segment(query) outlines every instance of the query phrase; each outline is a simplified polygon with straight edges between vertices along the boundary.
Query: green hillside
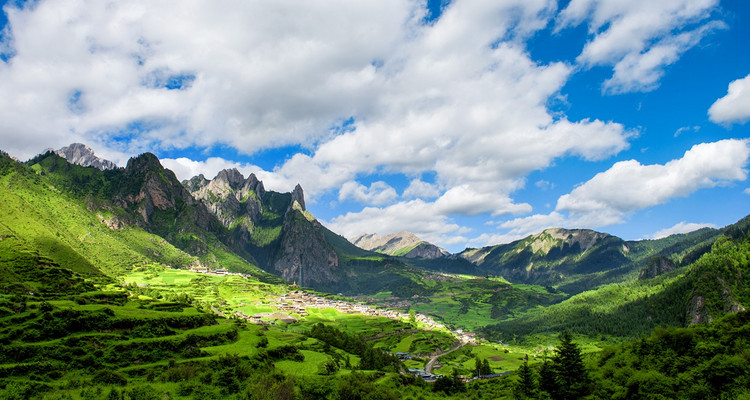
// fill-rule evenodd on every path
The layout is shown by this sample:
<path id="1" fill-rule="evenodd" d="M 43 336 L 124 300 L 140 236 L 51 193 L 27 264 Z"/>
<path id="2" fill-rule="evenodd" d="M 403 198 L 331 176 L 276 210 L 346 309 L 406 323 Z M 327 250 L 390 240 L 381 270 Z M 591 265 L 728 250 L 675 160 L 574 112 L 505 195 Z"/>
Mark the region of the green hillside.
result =
<path id="1" fill-rule="evenodd" d="M 745 219 L 722 230 L 727 234 L 718 238 L 713 244 L 710 251 L 691 264 L 652 279 L 641 280 L 635 279 L 621 283 L 605 285 L 598 289 L 581 293 L 549 307 L 530 310 L 516 317 L 485 328 L 490 337 L 507 340 L 512 337 L 529 337 L 532 341 L 535 334 L 552 334 L 565 330 L 594 337 L 602 335 L 613 337 L 636 337 L 647 333 L 658 326 L 686 326 L 690 324 L 709 322 L 727 313 L 740 310 L 750 303 L 750 286 L 741 278 L 750 272 L 750 238 L 748 234 L 749 219 Z"/>

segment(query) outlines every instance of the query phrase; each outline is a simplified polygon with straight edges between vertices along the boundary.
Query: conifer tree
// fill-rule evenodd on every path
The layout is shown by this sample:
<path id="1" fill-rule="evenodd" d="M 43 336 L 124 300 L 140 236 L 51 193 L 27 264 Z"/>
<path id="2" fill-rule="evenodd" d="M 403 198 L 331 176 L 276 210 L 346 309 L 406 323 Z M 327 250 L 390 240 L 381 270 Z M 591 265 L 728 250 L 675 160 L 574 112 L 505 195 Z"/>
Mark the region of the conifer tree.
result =
<path id="1" fill-rule="evenodd" d="M 519 379 L 513 395 L 518 399 L 526 399 L 535 398 L 537 390 L 536 384 L 536 380 L 534 376 L 534 372 L 528 365 L 528 357 L 525 356 L 523 365 L 517 370 L 517 372 Z"/>
<path id="2" fill-rule="evenodd" d="M 561 342 L 556 351 L 556 355 L 553 359 L 553 368 L 555 375 L 557 386 L 557 394 L 550 393 L 554 399 L 569 400 L 582 398 L 591 392 L 590 383 L 590 379 L 583 363 L 580 349 L 577 344 L 572 341 L 572 337 L 570 333 L 566 331 L 559 336 Z"/>
<path id="3" fill-rule="evenodd" d="M 487 359 L 484 359 L 482 363 L 481 370 L 481 375 L 488 375 L 492 374 L 493 371 L 492 370 Z"/>
<path id="4" fill-rule="evenodd" d="M 545 349 L 543 353 L 543 363 L 539 371 L 539 389 L 547 393 L 551 398 L 556 398 L 558 391 L 558 385 L 555 371 L 551 362 L 547 360 L 547 350 Z"/>

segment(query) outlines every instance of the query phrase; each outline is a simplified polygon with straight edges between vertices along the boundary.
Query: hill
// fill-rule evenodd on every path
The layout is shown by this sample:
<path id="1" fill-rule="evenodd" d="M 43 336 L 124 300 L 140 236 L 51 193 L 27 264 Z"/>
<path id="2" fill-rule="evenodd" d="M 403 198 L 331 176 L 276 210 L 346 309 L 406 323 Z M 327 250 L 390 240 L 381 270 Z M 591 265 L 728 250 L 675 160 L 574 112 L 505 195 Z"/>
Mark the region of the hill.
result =
<path id="1" fill-rule="evenodd" d="M 682 327 L 710 322 L 726 314 L 745 310 L 750 304 L 750 286 L 742 277 L 750 272 L 750 216 L 720 230 L 721 234 L 712 244 L 710 250 L 691 263 L 650 279 L 636 279 L 607 285 L 575 295 L 566 300 L 543 309 L 531 310 L 484 329 L 493 338 L 530 337 L 536 334 L 559 332 L 565 330 L 594 337 L 605 335 L 611 337 L 636 337 L 647 333 L 658 326 L 675 326 Z"/>
<path id="2" fill-rule="evenodd" d="M 710 249 L 711 244 L 721 234 L 720 230 L 706 228 L 687 234 L 676 235 L 656 240 L 626 241 L 608 234 L 590 230 L 553 228 L 511 243 L 474 249 L 467 249 L 456 256 L 474 264 L 480 273 L 501 276 L 513 282 L 552 286 L 567 293 L 575 294 L 604 284 L 627 281 L 636 278 L 642 269 L 647 268 L 652 257 L 663 257 L 678 266 L 688 265 Z"/>

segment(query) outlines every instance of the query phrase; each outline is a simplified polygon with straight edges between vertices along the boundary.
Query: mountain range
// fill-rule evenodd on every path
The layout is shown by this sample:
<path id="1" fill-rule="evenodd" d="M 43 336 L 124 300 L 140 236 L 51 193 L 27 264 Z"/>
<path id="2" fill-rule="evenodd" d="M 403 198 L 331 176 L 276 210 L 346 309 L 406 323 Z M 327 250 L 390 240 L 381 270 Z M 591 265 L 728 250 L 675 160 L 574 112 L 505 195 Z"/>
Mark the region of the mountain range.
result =
<path id="1" fill-rule="evenodd" d="M 511 282 L 546 286 L 551 290 L 572 295 L 610 283 L 650 278 L 690 264 L 710 250 L 714 241 L 729 229 L 705 229 L 657 240 L 627 241 L 605 233 L 579 229 L 550 229 L 511 243 L 466 250 L 452 254 L 405 231 L 385 236 L 363 234 L 349 241 L 326 228 L 306 209 L 303 189 L 299 185 L 290 193 L 269 192 L 255 175 L 245 177 L 235 169 L 221 171 L 211 180 L 200 175 L 180 183 L 174 174 L 162 166 L 155 155 L 148 153 L 130 159 L 124 168 L 112 167 L 85 146 L 73 144 L 64 151 L 48 152 L 23 163 L 2 156 L 8 180 L 7 195 L 14 195 L 20 189 L 46 193 L 24 201 L 31 203 L 45 197 L 49 203 L 65 202 L 64 208 L 75 208 L 94 224 L 120 233 L 122 251 L 139 253 L 137 259 L 185 268 L 194 265 L 210 268 L 259 274 L 269 280 L 276 276 L 287 281 L 325 291 L 364 295 L 386 292 L 407 298 L 415 294 L 429 292 L 424 277 L 437 272 L 501 277 Z M 27 242 L 27 250 L 51 259 L 61 265 L 72 257 L 92 271 L 126 267 L 122 263 L 102 262 L 92 249 L 67 235 L 27 235 L 18 233 L 10 235 Z M 35 219 L 40 231 L 71 231 L 71 226 L 57 226 L 51 222 L 55 216 Z M 159 246 L 135 249 L 123 242 L 138 243 L 143 240 L 127 237 L 149 235 Z M 12 214 L 19 212 L 9 206 L 3 219 L 7 230 L 13 231 Z M 29 205 L 28 209 L 58 213 L 57 207 Z M 18 180 L 26 182 L 20 186 L 11 184 Z"/>

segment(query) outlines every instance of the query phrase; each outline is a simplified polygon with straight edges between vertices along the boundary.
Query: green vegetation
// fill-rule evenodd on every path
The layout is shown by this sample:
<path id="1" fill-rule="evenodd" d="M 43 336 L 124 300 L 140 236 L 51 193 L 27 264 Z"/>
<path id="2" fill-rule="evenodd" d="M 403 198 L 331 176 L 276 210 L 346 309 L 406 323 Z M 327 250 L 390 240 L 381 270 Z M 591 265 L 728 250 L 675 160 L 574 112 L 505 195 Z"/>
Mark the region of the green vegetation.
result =
<path id="1" fill-rule="evenodd" d="M 724 235 L 714 242 L 711 250 L 689 266 L 648 280 L 636 280 L 624 283 L 607 285 L 596 290 L 582 293 L 555 305 L 530 310 L 516 317 L 485 328 L 488 337 L 505 340 L 530 337 L 537 334 L 551 334 L 565 330 L 595 338 L 601 336 L 634 338 L 648 333 L 658 326 L 683 326 L 696 322 L 707 322 L 750 302 L 750 288 L 740 278 L 750 272 L 750 240 L 746 234 L 736 240 Z M 742 235 L 742 223 L 735 227 L 740 229 L 738 235 Z"/>
<path id="2" fill-rule="evenodd" d="M 475 265 L 463 259 L 411 260 L 363 251 L 322 226 L 319 231 L 339 259 L 335 280 L 322 286 L 412 314 L 403 321 L 345 313 L 329 308 L 309 308 L 304 312 L 280 313 L 275 300 L 295 289 L 255 265 L 273 260 L 290 234 L 285 224 L 298 229 L 312 217 L 289 209 L 292 195 L 267 192 L 261 195 L 263 208 L 257 224 L 248 219 L 226 228 L 196 203 L 153 156 L 145 155 L 131 161 L 128 168 L 105 172 L 71 165 L 49 153 L 22 165 L 0 154 L 0 398 L 84 399 L 217 398 L 331 399 L 536 398 L 710 398 L 750 398 L 750 354 L 748 348 L 750 289 L 744 278 L 750 274 L 750 218 L 720 230 L 707 229 L 654 241 L 624 242 L 609 236 L 582 254 L 579 243 L 561 245 L 550 232 L 511 246 L 469 251 L 466 256 L 483 258 L 485 264 Z M 494 341 L 461 346 L 447 329 L 429 329 L 415 312 L 431 315 L 449 328 L 473 331 Z M 441 355 L 431 369 L 442 376 L 432 384 L 405 373 L 407 368 L 423 369 L 435 355 Z M 515 275 L 495 276 L 504 268 L 525 268 L 529 284 L 512 283 Z M 465 382 L 463 377 L 518 371 L 505 377 Z M 207 274 L 187 269 L 225 268 L 245 275 Z M 241 237 L 241 225 L 253 228 L 251 239 Z M 565 278 L 553 278 L 549 271 L 564 271 Z M 408 361 L 390 355 L 408 352 Z M 305 238 L 310 231 L 291 229 Z M 256 316 L 256 325 L 243 317 Z M 259 196 L 253 191 L 243 202 Z"/>

